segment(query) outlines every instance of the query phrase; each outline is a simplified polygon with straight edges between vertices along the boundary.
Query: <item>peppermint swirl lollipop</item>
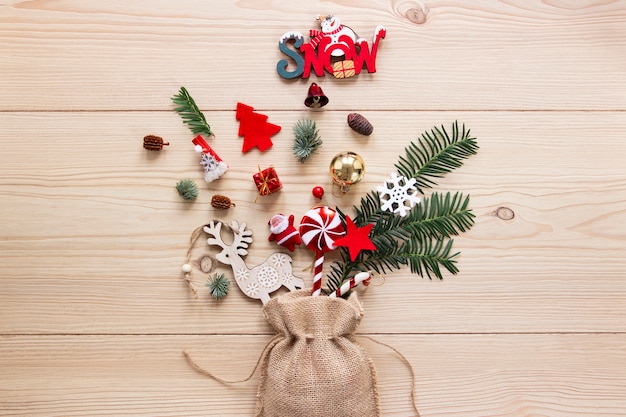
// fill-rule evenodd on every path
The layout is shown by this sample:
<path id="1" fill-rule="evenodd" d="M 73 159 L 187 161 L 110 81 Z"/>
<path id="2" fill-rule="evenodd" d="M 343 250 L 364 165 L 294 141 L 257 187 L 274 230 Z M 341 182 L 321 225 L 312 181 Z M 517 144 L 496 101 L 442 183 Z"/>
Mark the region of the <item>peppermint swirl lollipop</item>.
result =
<path id="1" fill-rule="evenodd" d="M 302 242 L 310 249 L 315 251 L 314 276 L 313 283 L 312 296 L 319 296 L 321 293 L 321 284 L 323 271 L 324 253 L 334 249 L 334 241 L 345 235 L 345 229 L 341 221 L 340 217 L 335 210 L 327 206 L 320 206 L 309 210 L 302 218 L 299 231 L 301 236 Z"/>

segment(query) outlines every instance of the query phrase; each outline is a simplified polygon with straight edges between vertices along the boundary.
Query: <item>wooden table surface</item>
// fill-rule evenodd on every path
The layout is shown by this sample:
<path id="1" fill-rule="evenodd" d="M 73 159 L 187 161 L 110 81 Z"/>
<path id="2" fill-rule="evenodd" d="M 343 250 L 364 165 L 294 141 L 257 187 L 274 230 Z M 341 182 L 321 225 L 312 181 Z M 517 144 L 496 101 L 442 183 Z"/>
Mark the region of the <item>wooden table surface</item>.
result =
<path id="1" fill-rule="evenodd" d="M 207 276 L 196 270 L 192 276 L 201 293 L 197 300 L 190 295 L 181 271 L 192 229 L 213 219 L 245 221 L 255 234 L 246 263 L 253 266 L 281 248 L 267 241 L 269 216 L 281 211 L 299 217 L 317 203 L 310 190 L 318 184 L 327 188 L 324 202 L 350 213 L 354 204 L 388 177 L 404 147 L 434 126 L 464 123 L 478 140 L 480 150 L 432 190 L 469 193 L 477 224 L 454 241 L 460 273 L 431 281 L 404 270 L 386 276 L 361 296 L 366 314 L 357 332 L 393 346 L 405 355 L 415 372 L 416 404 L 422 416 L 625 416 L 626 406 L 626 1 L 428 0 L 315 1 L 303 2 L 252 0 L 205 2 L 188 0 L 106 1 L 0 0 L 0 416 L 252 416 L 259 373 L 246 383 L 225 386 L 192 370 L 182 354 L 186 348 L 200 364 L 227 380 L 248 377 L 273 331 L 261 315 L 261 302 L 247 298 L 234 286 L 223 301 L 213 302 L 205 286 Z M 378 50 L 377 71 L 341 81 L 330 76 L 285 80 L 276 73 L 279 36 L 292 29 L 306 34 L 316 26 L 315 15 L 333 13 L 370 41 L 377 24 L 388 28 Z M 231 168 L 221 179 L 206 185 L 188 130 L 169 100 L 183 85 L 191 92 L 217 136 L 210 143 Z M 391 350 L 362 338 L 377 367 L 383 416 L 412 416 L 409 370 Z M 242 153 L 235 112 L 236 102 L 247 103 L 282 128 L 270 150 Z M 368 164 L 365 178 L 344 196 L 333 195 L 328 165 L 334 154 L 345 149 L 358 152 Z M 292 154 L 294 123 L 307 117 L 316 121 L 324 143 L 311 159 L 301 165 Z M 284 188 L 257 201 L 252 173 L 274 164 Z M 346 124 L 346 114 L 357 111 L 367 117 L 376 129 L 368 139 L 353 133 Z M 318 82 L 331 101 L 320 112 L 303 106 L 310 82 Z M 183 202 L 173 186 L 184 177 L 196 180 L 201 192 L 196 202 Z M 298 248 L 292 265 L 310 284 L 312 252 Z M 142 149 L 142 137 L 156 133 L 172 143 L 159 153 Z M 237 206 L 223 212 L 209 205 L 212 194 L 228 195 Z M 193 260 L 212 251 L 201 242 L 194 247 Z M 496 215 L 501 206 L 512 210 L 513 219 Z M 234 280 L 230 270 L 220 265 L 218 269 Z"/>

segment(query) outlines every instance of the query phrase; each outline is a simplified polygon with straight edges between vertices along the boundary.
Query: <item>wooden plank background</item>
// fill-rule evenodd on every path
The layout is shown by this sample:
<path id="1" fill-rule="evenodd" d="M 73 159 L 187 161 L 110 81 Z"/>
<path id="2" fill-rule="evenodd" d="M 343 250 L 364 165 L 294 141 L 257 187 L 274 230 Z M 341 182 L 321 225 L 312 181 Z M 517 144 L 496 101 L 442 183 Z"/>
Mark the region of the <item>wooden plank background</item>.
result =
<path id="1" fill-rule="evenodd" d="M 246 263 L 254 266 L 278 248 L 266 241 L 268 217 L 279 211 L 301 215 L 316 203 L 309 190 L 320 183 L 328 190 L 324 201 L 350 212 L 352 205 L 387 177 L 405 146 L 435 125 L 463 122 L 478 139 L 480 151 L 435 188 L 470 194 L 477 225 L 455 241 L 461 273 L 433 282 L 402 270 L 361 296 L 366 314 L 358 333 L 391 345 L 406 355 L 416 373 L 416 400 L 421 416 L 626 416 L 626 168 L 626 1 L 411 1 L 170 1 L 0 0 L 0 416 L 252 416 L 258 375 L 245 383 L 227 387 L 192 371 L 181 353 L 187 348 L 199 362 L 228 380 L 247 377 L 273 331 L 260 315 L 260 303 L 246 298 L 235 288 L 220 304 L 212 301 L 203 287 L 205 275 L 194 273 L 201 299 L 190 298 L 180 271 L 192 229 L 214 218 L 245 221 L 256 234 Z M 377 23 L 389 31 L 378 49 L 377 72 L 342 81 L 330 77 L 285 81 L 276 74 L 279 36 L 290 29 L 307 33 L 317 14 L 333 13 L 369 40 Z M 217 134 L 212 144 L 232 169 L 220 180 L 205 186 L 189 132 L 169 101 L 182 84 L 189 89 Z M 411 416 L 410 377 L 405 365 L 390 350 L 362 338 L 377 367 L 384 416 Z M 283 128 L 270 151 L 241 153 L 234 111 L 237 102 L 250 104 Z M 367 162 L 367 177 L 342 197 L 332 196 L 327 167 L 333 155 L 341 150 L 357 150 Z M 292 124 L 308 116 L 318 123 L 325 145 L 303 165 L 292 156 Z M 282 192 L 257 200 L 251 174 L 273 163 L 284 185 Z M 312 81 L 319 82 L 331 101 L 322 112 L 310 112 L 302 103 Z M 367 140 L 351 132 L 344 120 L 352 110 L 367 116 L 376 130 Z M 197 202 L 185 203 L 173 187 L 182 178 L 196 178 L 201 188 Z M 143 135 L 160 134 L 172 144 L 160 153 L 149 153 L 140 147 Z M 208 203 L 214 193 L 229 195 L 238 206 L 227 211 L 214 211 Z M 310 251 L 294 252 L 294 269 L 309 281 Z M 511 221 L 496 216 L 500 206 L 514 211 Z M 198 243 L 192 255 L 194 260 L 210 250 Z"/>

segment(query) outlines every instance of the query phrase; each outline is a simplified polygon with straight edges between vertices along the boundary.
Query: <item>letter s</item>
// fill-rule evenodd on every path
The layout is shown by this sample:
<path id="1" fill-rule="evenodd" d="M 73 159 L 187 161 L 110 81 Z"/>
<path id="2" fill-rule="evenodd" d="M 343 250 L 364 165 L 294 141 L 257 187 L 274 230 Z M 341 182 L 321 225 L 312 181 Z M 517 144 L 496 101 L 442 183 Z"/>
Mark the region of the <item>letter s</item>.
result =
<path id="1" fill-rule="evenodd" d="M 303 74 L 304 66 L 304 61 L 300 54 L 297 51 L 303 43 L 304 40 L 302 35 L 296 32 L 288 32 L 282 36 L 279 42 L 279 48 L 281 52 L 291 58 L 296 63 L 296 68 L 292 71 L 288 71 L 289 62 L 287 59 L 283 59 L 277 62 L 277 71 L 280 76 L 286 79 L 292 79 L 300 76 Z M 296 49 L 289 48 L 289 40 L 294 40 L 294 46 Z"/>

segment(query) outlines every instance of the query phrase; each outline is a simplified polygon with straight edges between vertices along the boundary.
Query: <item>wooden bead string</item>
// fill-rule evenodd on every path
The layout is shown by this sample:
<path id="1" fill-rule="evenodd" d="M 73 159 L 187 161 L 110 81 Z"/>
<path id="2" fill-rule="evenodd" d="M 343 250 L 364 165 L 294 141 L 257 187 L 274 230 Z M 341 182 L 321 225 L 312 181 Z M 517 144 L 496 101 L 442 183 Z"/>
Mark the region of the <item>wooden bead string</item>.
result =
<path id="1" fill-rule="evenodd" d="M 184 274 L 184 278 L 187 283 L 190 290 L 195 298 L 198 299 L 198 292 L 196 287 L 192 280 L 191 271 L 192 271 L 191 260 L 191 253 L 196 243 L 203 231 L 203 228 L 207 225 L 201 225 L 194 230 L 191 235 L 188 249 L 186 254 L 185 263 L 182 267 Z M 198 263 L 198 266 L 203 272 L 208 273 L 212 272 L 216 266 L 216 259 L 212 255 L 208 254 L 202 257 Z M 208 269 L 203 268 L 203 261 L 208 257 L 211 261 L 211 267 Z M 230 226 L 224 224 L 225 228 L 230 228 Z"/>

